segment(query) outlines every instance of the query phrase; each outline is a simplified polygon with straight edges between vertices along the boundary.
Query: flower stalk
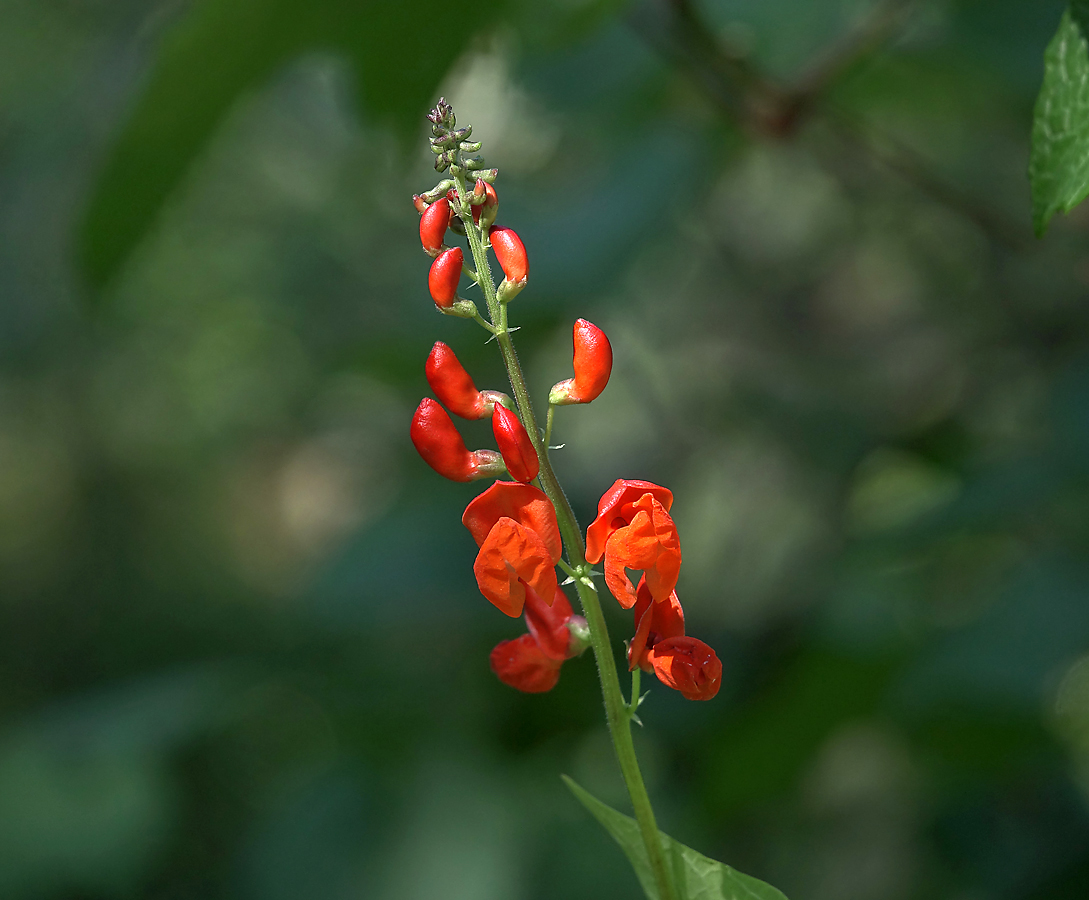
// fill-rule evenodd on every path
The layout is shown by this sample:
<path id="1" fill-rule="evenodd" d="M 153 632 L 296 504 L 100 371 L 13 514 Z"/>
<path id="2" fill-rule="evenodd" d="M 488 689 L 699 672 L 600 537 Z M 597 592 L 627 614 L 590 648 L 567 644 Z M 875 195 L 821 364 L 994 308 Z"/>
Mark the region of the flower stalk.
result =
<path id="1" fill-rule="evenodd" d="M 592 567 L 585 559 L 585 547 L 575 515 L 550 463 L 547 440 L 542 438 L 508 324 L 506 303 L 500 303 L 487 256 L 489 229 L 474 222 L 465 172 L 459 153 L 449 168 L 456 185 L 458 213 L 462 220 L 475 265 L 476 279 L 482 290 L 490 318 L 490 327 L 500 348 L 519 415 L 540 460 L 539 483 L 554 507 L 567 556 L 565 569 L 570 568 L 586 622 L 599 676 L 610 734 L 658 889 L 661 900 L 676 900 L 676 893 L 665 860 L 653 810 L 638 763 L 631 732 L 631 722 L 639 699 L 634 693 L 629 704 L 624 697 L 603 611 L 591 577 Z M 548 417 L 551 426 L 551 404 Z"/>

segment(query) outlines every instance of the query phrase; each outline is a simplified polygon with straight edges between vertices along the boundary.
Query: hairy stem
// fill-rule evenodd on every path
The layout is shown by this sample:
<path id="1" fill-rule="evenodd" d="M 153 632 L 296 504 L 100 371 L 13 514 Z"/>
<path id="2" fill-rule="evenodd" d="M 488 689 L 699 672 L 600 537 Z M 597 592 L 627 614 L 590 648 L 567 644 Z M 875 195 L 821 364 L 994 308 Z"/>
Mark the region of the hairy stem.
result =
<path id="1" fill-rule="evenodd" d="M 592 568 L 585 559 L 585 547 L 575 515 L 550 464 L 547 442 L 542 440 L 524 378 L 508 327 L 506 306 L 499 302 L 487 257 L 486 232 L 473 223 L 464 174 L 452 167 L 451 172 L 456 179 L 461 216 L 474 260 L 476 270 L 507 371 L 520 417 L 540 460 L 539 483 L 555 508 L 560 531 L 575 578 L 575 585 L 587 622 L 603 695 L 608 726 L 623 778 L 626 784 L 661 900 L 676 900 L 676 894 L 665 860 L 652 806 L 639 768 L 631 732 L 631 715 L 623 694 L 602 608 L 590 575 Z"/>

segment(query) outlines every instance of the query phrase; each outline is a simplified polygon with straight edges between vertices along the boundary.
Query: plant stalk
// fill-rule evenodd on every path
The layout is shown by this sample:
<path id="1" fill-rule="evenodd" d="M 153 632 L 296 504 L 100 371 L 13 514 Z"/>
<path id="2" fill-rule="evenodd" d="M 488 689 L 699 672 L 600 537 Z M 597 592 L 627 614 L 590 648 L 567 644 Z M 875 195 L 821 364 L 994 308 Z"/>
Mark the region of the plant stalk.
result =
<path id="1" fill-rule="evenodd" d="M 585 547 L 579 526 L 571 506 L 551 466 L 547 447 L 538 428 L 526 384 L 508 327 L 506 306 L 499 303 L 487 256 L 486 233 L 473 223 L 464 173 L 451 171 L 456 178 L 460 212 L 473 256 L 476 271 L 507 371 L 520 417 L 538 455 L 540 463 L 539 483 L 555 507 L 559 527 L 570 565 L 577 574 L 575 585 L 587 622 L 603 695 L 608 726 L 622 775 L 626 784 L 661 900 L 677 900 L 672 879 L 663 854 L 662 845 L 653 810 L 638 763 L 631 732 L 631 717 L 621 689 L 616 665 L 601 604 L 590 577 L 592 568 L 585 558 Z M 632 704 L 638 703 L 638 697 L 632 696 Z"/>

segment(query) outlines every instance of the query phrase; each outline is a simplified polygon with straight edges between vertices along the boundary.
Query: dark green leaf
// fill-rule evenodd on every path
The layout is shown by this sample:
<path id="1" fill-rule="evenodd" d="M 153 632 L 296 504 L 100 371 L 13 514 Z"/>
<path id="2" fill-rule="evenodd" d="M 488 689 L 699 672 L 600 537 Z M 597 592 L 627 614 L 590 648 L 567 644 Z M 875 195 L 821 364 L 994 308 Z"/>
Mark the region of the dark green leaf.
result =
<path id="1" fill-rule="evenodd" d="M 660 832 L 665 857 L 671 865 L 679 900 L 787 900 L 782 893 L 768 884 L 738 872 L 725 864 L 709 858 Z M 635 820 L 602 803 L 566 776 L 562 776 L 567 785 L 577 798 L 614 838 L 628 857 L 649 900 L 659 900 L 659 896 L 638 825 Z"/>
<path id="2" fill-rule="evenodd" d="M 448 18 L 448 6 L 439 0 L 415 0 L 411 3 L 387 3 L 373 0 L 203 0 L 166 35 L 148 82 L 113 150 L 91 200 L 82 233 L 82 262 L 94 288 L 107 284 L 152 225 L 168 197 L 173 193 L 239 96 L 263 83 L 276 70 L 309 50 L 334 50 L 350 58 L 358 77 L 360 102 L 372 118 L 388 123 L 404 136 L 418 132 L 439 81 L 471 34 L 457 28 L 458 40 L 434 38 Z M 476 4 L 476 20 L 485 23 L 498 3 Z"/>
<path id="3" fill-rule="evenodd" d="M 1069 11 L 1063 17 L 1058 30 L 1045 52 L 1044 81 L 1036 104 L 1032 134 L 1032 150 L 1030 162 L 1034 227 L 1038 235 L 1043 235 L 1052 216 L 1058 212 L 1068 212 L 1089 194 L 1089 45 Z M 1079 14 L 1084 14 L 1084 3 L 1078 5 Z"/>

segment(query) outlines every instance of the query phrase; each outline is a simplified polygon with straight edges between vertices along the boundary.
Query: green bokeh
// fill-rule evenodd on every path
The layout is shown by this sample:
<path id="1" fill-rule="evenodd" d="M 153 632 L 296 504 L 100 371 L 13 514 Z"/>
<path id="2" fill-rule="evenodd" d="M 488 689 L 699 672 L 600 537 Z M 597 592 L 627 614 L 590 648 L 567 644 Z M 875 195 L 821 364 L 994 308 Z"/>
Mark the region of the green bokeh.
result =
<path id="1" fill-rule="evenodd" d="M 773 138 L 740 126 L 692 53 L 676 52 L 666 2 L 477 5 L 199 1 L 75 3 L 10 0 L 0 12 L 0 890 L 3 900 L 414 898 L 627 900 L 640 889 L 623 855 L 559 782 L 563 772 L 608 804 L 626 811 L 589 658 L 568 663 L 553 693 L 524 697 L 497 683 L 486 662 L 492 645 L 522 632 L 477 593 L 461 511 L 479 487 L 444 483 L 418 459 L 406 436 L 432 342 L 449 342 L 481 387 L 503 388 L 500 359 L 476 327 L 434 314 L 410 196 L 435 183 L 422 125 L 427 105 L 445 92 L 499 170 L 500 221 L 519 232 L 532 258 L 532 282 L 511 307 L 520 354 L 537 398 L 570 373 L 570 322 L 583 315 L 609 333 L 617 359 L 610 387 L 593 405 L 559 411 L 555 466 L 584 525 L 614 478 L 644 478 L 671 486 L 685 559 L 679 587 L 690 631 L 715 646 L 725 666 L 719 698 L 695 705 L 653 683 L 636 741 L 663 829 L 681 842 L 806 900 L 1065 900 L 1089 896 L 1089 328 L 1084 209 L 1054 221 L 1046 241 L 1033 242 L 1027 168 L 1033 103 L 1063 3 L 951 0 L 916 4 L 888 42 L 844 71 L 797 133 Z M 714 38 L 785 84 L 868 15 L 869 4 L 822 0 L 693 3 Z M 619 653 L 632 622 L 613 604 L 606 610 Z M 462 427 L 470 446 L 491 445 L 486 423 Z"/>

